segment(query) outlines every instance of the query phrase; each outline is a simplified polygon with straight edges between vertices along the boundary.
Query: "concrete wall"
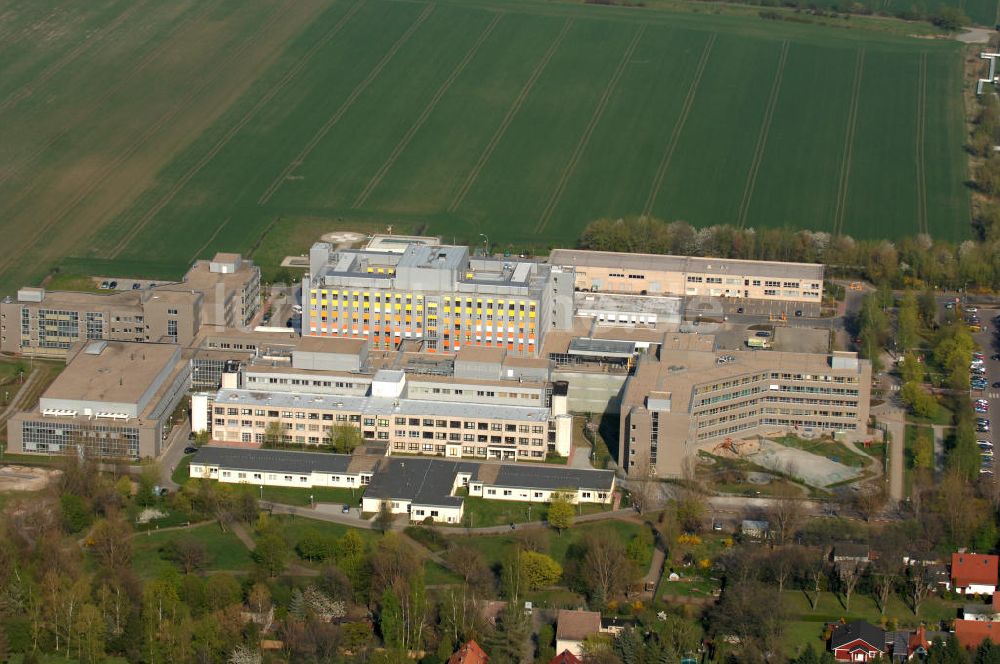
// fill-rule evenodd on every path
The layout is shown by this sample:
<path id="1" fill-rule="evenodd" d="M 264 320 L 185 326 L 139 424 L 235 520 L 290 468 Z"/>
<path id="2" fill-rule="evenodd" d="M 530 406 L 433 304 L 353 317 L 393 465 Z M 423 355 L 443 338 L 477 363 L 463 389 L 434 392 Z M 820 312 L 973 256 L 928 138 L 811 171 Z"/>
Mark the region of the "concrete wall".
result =
<path id="1" fill-rule="evenodd" d="M 620 408 L 621 400 L 621 394 L 627 378 L 626 374 L 604 374 L 561 371 L 557 370 L 552 372 L 552 381 L 567 381 L 569 385 L 569 411 L 579 413 L 603 413 L 608 412 L 617 414 Z"/>

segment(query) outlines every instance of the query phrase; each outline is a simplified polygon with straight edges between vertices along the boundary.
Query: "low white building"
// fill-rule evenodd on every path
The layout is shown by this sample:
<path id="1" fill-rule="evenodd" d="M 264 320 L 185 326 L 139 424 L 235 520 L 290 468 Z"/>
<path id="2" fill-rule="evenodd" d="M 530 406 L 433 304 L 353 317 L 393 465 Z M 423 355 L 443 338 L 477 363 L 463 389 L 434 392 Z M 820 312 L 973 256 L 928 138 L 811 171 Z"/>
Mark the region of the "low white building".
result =
<path id="1" fill-rule="evenodd" d="M 228 483 L 243 483 L 261 486 L 275 486 L 305 488 L 324 487 L 347 488 L 359 488 L 367 486 L 371 479 L 374 460 L 367 457 L 336 454 L 205 446 L 200 449 L 190 463 L 189 474 L 191 478 L 212 479 Z"/>

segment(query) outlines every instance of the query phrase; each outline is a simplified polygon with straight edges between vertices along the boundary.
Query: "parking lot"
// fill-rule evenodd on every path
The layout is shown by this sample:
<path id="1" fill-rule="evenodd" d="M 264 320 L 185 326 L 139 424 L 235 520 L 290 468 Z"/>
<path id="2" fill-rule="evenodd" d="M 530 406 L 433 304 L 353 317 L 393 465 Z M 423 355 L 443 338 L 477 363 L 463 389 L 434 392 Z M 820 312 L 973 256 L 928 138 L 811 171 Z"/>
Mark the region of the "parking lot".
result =
<path id="1" fill-rule="evenodd" d="M 997 320 L 1000 310 L 991 308 L 973 307 L 976 311 L 972 311 L 967 307 L 964 313 L 968 316 L 972 312 L 975 316 L 983 329 L 972 334 L 979 347 L 982 354 L 982 366 L 985 370 L 984 376 L 987 386 L 983 389 L 970 388 L 970 396 L 975 404 L 976 400 L 983 399 L 987 404 L 986 412 L 977 412 L 974 417 L 992 420 L 994 415 L 1000 412 L 1000 388 L 993 388 L 994 384 L 1000 381 L 1000 360 L 994 359 L 995 354 L 1000 353 L 1000 345 L 996 334 Z M 977 440 L 994 442 L 993 431 L 977 431 Z M 951 309 L 945 312 L 951 314 Z"/>

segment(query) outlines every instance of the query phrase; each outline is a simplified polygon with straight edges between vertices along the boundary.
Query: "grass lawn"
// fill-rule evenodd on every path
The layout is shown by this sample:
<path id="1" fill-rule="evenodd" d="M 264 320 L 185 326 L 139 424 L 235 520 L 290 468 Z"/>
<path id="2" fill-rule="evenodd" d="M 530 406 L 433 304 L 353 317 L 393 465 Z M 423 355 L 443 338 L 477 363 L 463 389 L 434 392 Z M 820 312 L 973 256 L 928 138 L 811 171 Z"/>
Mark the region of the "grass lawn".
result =
<path id="1" fill-rule="evenodd" d="M 459 576 L 452 572 L 433 560 L 428 559 L 424 562 L 425 578 L 425 584 L 429 586 L 436 585 L 452 585 L 459 584 L 463 581 Z"/>
<path id="2" fill-rule="evenodd" d="M 791 435 L 772 439 L 779 444 L 803 450 L 816 455 L 821 456 L 850 467 L 865 467 L 870 463 L 870 459 L 866 456 L 855 451 L 843 444 L 827 438 L 809 440 Z"/>
<path id="3" fill-rule="evenodd" d="M 542 521 L 547 518 L 548 504 L 513 501 L 489 500 L 479 497 L 465 496 L 464 512 L 470 520 L 469 525 L 475 528 L 533 521 Z M 597 513 L 610 510 L 610 505 L 605 505 L 589 503 L 583 503 L 576 506 L 578 515 L 583 515 Z"/>
<path id="4" fill-rule="evenodd" d="M 783 601 L 792 618 L 787 624 L 785 643 L 789 654 L 798 652 L 809 643 L 817 644 L 826 622 L 865 620 L 877 626 L 882 617 L 873 598 L 859 593 L 852 595 L 850 612 L 844 608 L 838 596 L 828 592 L 822 593 L 815 611 L 810 608 L 807 598 L 802 591 L 790 590 L 783 593 Z M 890 601 L 885 617 L 895 619 L 901 627 L 915 627 L 921 623 L 936 625 L 939 621 L 954 619 L 962 602 L 947 601 L 937 597 L 930 597 L 921 604 L 919 616 L 914 616 L 908 605 L 895 595 Z"/>
<path id="5" fill-rule="evenodd" d="M 51 275 L 45 282 L 45 289 L 55 291 L 76 291 L 83 292 L 104 293 L 113 292 L 106 290 L 101 290 L 98 283 L 95 283 L 94 279 L 87 275 L 68 274 L 62 272 L 58 272 Z"/>
<path id="6" fill-rule="evenodd" d="M 354 528 L 341 524 L 311 519 L 307 517 L 286 515 L 276 515 L 270 518 L 280 523 L 285 538 L 292 550 L 307 531 L 314 530 L 325 536 L 341 537 L 351 529 L 355 532 L 367 543 L 373 542 L 380 538 L 380 534 L 375 531 L 364 528 Z"/>
<path id="7" fill-rule="evenodd" d="M 215 522 L 184 529 L 136 535 L 133 539 L 133 567 L 140 576 L 147 579 L 156 577 L 162 570 L 173 567 L 173 563 L 163 557 L 160 549 L 169 542 L 184 537 L 193 537 L 204 543 L 210 559 L 203 571 L 241 571 L 249 569 L 252 564 L 251 554 L 232 532 L 223 532 Z"/>
<path id="8" fill-rule="evenodd" d="M 171 475 L 172 481 L 179 485 L 185 485 L 191 478 L 189 472 L 190 463 L 194 455 L 183 455 Z"/>
<path id="9" fill-rule="evenodd" d="M 0 90 L 0 173 L 0 225 L 7 250 L 0 262 L 0 293 L 40 280 L 59 264 L 64 274 L 121 274 L 162 279 L 217 251 L 253 252 L 271 279 L 283 254 L 301 254 L 321 233 L 334 230 L 429 232 L 449 240 L 478 242 L 484 232 L 496 248 L 574 243 L 585 223 L 601 216 L 646 214 L 705 226 L 725 219 L 746 227 L 793 226 L 866 238 L 911 236 L 920 231 L 956 241 L 969 237 L 962 99 L 962 46 L 953 40 L 917 39 L 887 32 L 934 33 L 928 24 L 809 16 L 776 10 L 796 21 L 764 20 L 756 8 L 661 0 L 643 8 L 540 0 L 460 0 L 431 4 L 380 0 L 293 4 L 283 11 L 263 0 L 208 6 L 197 2 L 157 3 L 148 11 L 130 12 L 129 3 L 95 0 L 42 16 L 22 11 L 10 17 Z M 979 21 L 996 11 L 987 0 L 962 0 Z"/>
<path id="10" fill-rule="evenodd" d="M 290 487 L 280 487 L 264 486 L 262 494 L 258 491 L 258 498 L 262 495 L 263 500 L 296 506 L 307 506 L 311 504 L 310 496 L 318 503 L 348 504 L 353 507 L 359 505 L 363 491 L 345 488 L 325 487 L 302 488 Z"/>
<path id="11" fill-rule="evenodd" d="M 581 540 L 587 533 L 595 531 L 609 532 L 625 544 L 647 526 L 638 522 L 613 519 L 596 523 L 586 523 L 575 525 L 562 533 L 549 529 L 549 555 L 562 564 L 566 558 L 567 552 L 571 544 Z M 510 551 L 515 541 L 513 534 L 505 535 L 477 535 L 470 537 L 452 536 L 453 541 L 460 543 L 467 543 L 479 549 L 489 565 L 498 565 Z"/>

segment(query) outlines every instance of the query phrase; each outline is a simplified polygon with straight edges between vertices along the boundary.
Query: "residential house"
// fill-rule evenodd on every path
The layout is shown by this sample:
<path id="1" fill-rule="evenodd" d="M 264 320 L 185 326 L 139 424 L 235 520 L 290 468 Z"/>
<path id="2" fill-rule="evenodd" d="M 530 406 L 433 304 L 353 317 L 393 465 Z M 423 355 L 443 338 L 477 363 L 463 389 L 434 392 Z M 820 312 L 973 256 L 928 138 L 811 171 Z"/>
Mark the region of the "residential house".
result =
<path id="1" fill-rule="evenodd" d="M 951 582 L 955 592 L 967 594 L 980 594 L 991 595 L 995 592 L 998 581 L 998 565 L 1000 565 L 1000 556 L 983 554 L 967 553 L 953 553 L 951 564 Z"/>
<path id="2" fill-rule="evenodd" d="M 601 616 L 600 612 L 567 610 L 563 609 L 558 612 L 556 636 L 556 651 L 560 653 L 567 651 L 578 657 L 583 655 L 582 645 L 585 639 L 590 636 L 601 633 L 602 629 Z"/>
<path id="3" fill-rule="evenodd" d="M 922 660 L 927 655 L 931 642 L 926 633 L 925 628 L 921 625 L 916 631 L 906 630 L 899 630 L 886 633 L 886 645 L 891 655 L 890 661 L 894 664 L 908 662 L 914 659 Z"/>
<path id="4" fill-rule="evenodd" d="M 831 651 L 838 662 L 874 662 L 878 658 L 887 654 L 886 637 L 885 632 L 881 629 L 863 621 L 857 621 L 836 627 L 831 635 L 830 644 Z"/>
<path id="5" fill-rule="evenodd" d="M 565 650 L 550 660 L 548 664 L 582 664 L 582 660 L 571 652 L 567 650 Z"/>
<path id="6" fill-rule="evenodd" d="M 955 622 L 955 636 L 962 647 L 969 649 L 976 649 L 984 640 L 989 639 L 993 643 L 1000 643 L 1000 622 L 995 621 L 967 620 L 962 619 Z"/>
<path id="7" fill-rule="evenodd" d="M 475 640 L 471 640 L 459 648 L 448 660 L 448 664 L 487 664 L 489 657 L 476 642 Z"/>

